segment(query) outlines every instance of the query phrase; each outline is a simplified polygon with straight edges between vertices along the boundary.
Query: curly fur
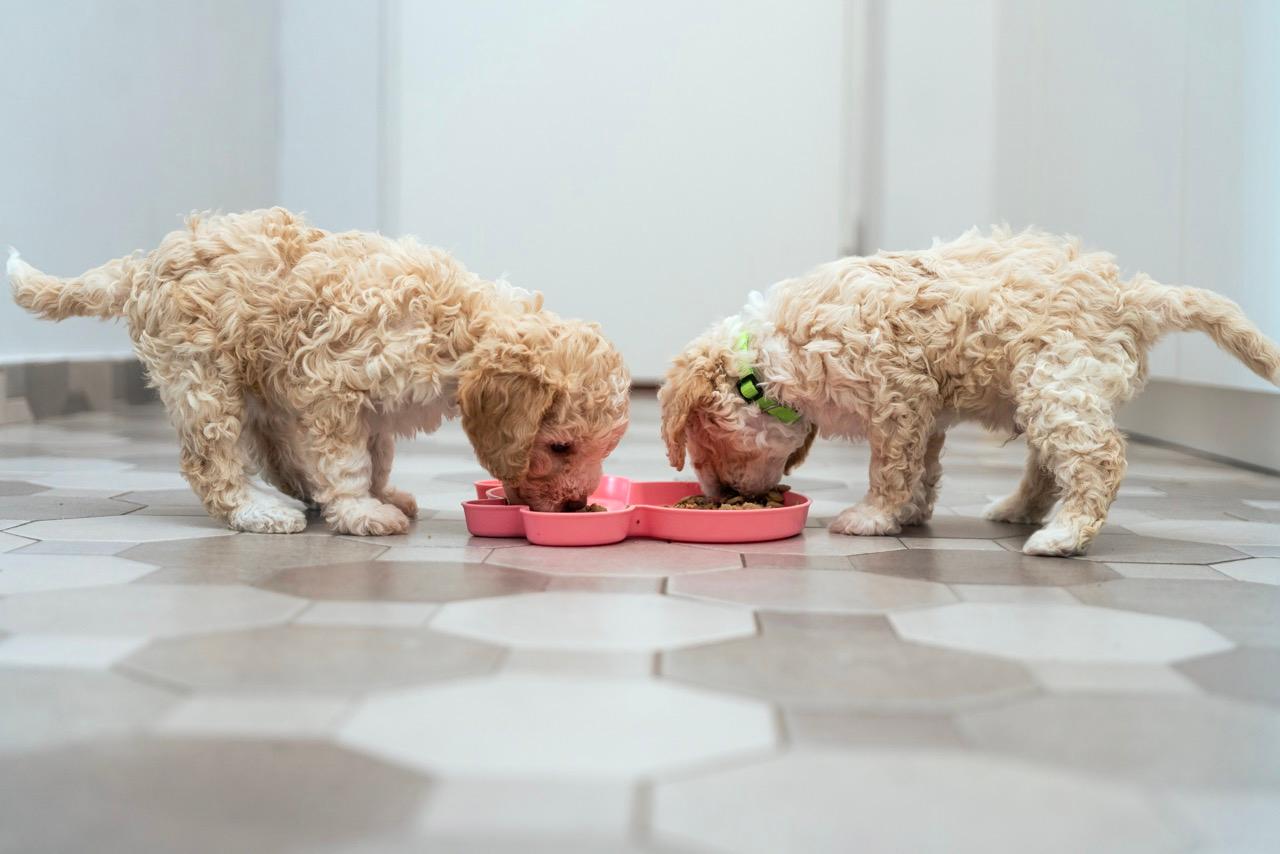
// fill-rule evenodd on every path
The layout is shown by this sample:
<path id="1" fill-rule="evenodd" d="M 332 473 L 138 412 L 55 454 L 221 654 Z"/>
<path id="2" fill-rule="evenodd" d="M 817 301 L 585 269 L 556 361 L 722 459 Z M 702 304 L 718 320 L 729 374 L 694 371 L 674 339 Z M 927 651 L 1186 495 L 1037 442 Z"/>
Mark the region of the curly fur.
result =
<path id="1" fill-rule="evenodd" d="M 1236 304 L 1207 290 L 1161 286 L 1142 274 L 1123 282 L 1111 254 L 1082 252 L 1077 240 L 1030 230 L 1016 234 L 999 227 L 986 236 L 974 231 L 926 250 L 843 259 L 772 287 L 766 297 L 756 296 L 741 314 L 716 324 L 675 359 L 660 394 L 664 434 L 672 464 L 681 469 L 687 452 L 705 489 L 713 493 L 726 486 L 752 493 L 768 488 L 802 459 L 815 428 L 822 436 L 869 439 L 872 452 L 867 496 L 832 522 L 832 531 L 851 534 L 891 534 L 930 518 L 936 497 L 945 430 L 959 419 L 977 420 L 993 429 L 1026 433 L 1030 455 L 1023 482 L 1013 494 L 988 508 L 989 519 L 1041 523 L 1060 497 L 1063 505 L 1050 523 L 1027 540 L 1025 552 L 1066 556 L 1084 552 L 1102 525 L 1125 471 L 1124 440 L 1114 421 L 1115 408 L 1141 390 L 1147 374 L 1146 353 L 1163 333 L 1173 330 L 1202 330 L 1262 377 L 1280 385 L 1280 349 L 1247 320 Z M 784 426 L 737 395 L 735 340 L 742 329 L 751 333 L 753 365 L 768 394 L 803 413 L 803 420 Z"/>
<path id="2" fill-rule="evenodd" d="M 8 270 L 17 303 L 48 319 L 82 315 L 126 318 L 135 347 L 179 432 L 182 470 L 210 514 L 243 531 L 278 532 L 300 531 L 306 522 L 300 511 L 250 492 L 247 476 L 250 459 L 285 494 L 320 507 L 333 530 L 356 534 L 403 533 L 417 509 L 413 497 L 388 485 L 396 436 L 437 429 L 443 418 L 459 415 L 481 463 L 515 498 L 543 511 L 583 502 L 599 480 L 602 459 L 615 447 L 627 423 L 629 376 L 619 355 L 594 324 L 562 319 L 542 308 L 542 296 L 476 277 L 443 250 L 369 233 L 328 233 L 279 208 L 224 216 L 193 215 L 151 252 L 114 260 L 71 280 L 48 276 L 12 256 Z"/>

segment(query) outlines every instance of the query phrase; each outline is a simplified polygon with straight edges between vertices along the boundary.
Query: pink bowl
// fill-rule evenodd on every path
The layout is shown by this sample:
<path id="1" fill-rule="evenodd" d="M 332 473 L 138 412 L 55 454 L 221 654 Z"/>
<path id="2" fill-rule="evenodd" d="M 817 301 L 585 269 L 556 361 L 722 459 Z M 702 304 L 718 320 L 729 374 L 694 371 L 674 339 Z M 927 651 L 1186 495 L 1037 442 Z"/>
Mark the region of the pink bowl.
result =
<path id="1" fill-rule="evenodd" d="M 468 529 L 476 537 L 525 537 L 533 544 L 553 546 L 584 546 L 616 543 L 630 536 L 685 542 L 726 543 L 776 540 L 798 535 L 805 526 L 810 500 L 794 492 L 787 492 L 784 507 L 755 510 L 729 511 L 689 510 L 665 506 L 701 491 L 697 483 L 681 481 L 659 482 L 634 482 L 619 476 L 605 476 L 589 500 L 609 508 L 605 513 L 547 513 L 531 511 L 527 506 L 506 504 L 500 482 L 491 480 L 475 482 L 478 499 L 462 503 Z"/>

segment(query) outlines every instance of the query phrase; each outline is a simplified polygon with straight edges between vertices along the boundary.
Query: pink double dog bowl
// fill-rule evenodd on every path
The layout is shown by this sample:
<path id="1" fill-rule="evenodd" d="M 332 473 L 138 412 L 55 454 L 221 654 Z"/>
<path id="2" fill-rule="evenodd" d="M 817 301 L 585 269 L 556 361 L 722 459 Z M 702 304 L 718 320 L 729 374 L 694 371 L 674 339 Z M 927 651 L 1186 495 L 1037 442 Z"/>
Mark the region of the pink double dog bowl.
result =
<path id="1" fill-rule="evenodd" d="M 476 537 L 527 538 L 531 544 L 550 546 L 592 546 L 619 542 L 631 536 L 683 542 L 724 543 L 769 541 L 798 535 L 805 526 L 810 500 L 792 491 L 786 493 L 784 507 L 749 510 L 706 510 L 673 508 L 668 505 L 700 492 L 698 483 L 677 481 L 635 482 L 619 476 L 604 476 L 589 502 L 608 507 L 606 512 L 557 513 L 531 511 L 527 506 L 506 504 L 499 480 L 476 481 L 477 499 L 462 503 L 468 531 Z"/>

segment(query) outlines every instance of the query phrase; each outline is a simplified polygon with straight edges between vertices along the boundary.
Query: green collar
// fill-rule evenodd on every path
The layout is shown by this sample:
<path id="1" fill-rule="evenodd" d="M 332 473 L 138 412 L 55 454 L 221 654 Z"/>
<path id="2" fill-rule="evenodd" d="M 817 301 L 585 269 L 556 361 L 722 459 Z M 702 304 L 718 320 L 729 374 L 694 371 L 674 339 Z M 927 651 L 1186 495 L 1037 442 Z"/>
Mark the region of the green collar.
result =
<path id="1" fill-rule="evenodd" d="M 747 357 L 741 356 L 738 363 L 739 378 L 737 389 L 743 398 L 758 405 L 763 411 L 775 417 L 787 425 L 793 423 L 802 417 L 799 413 L 775 400 L 764 395 L 760 387 L 760 382 L 755 375 L 753 366 Z M 739 334 L 735 349 L 740 353 L 745 354 L 750 352 L 750 334 L 744 331 Z"/>

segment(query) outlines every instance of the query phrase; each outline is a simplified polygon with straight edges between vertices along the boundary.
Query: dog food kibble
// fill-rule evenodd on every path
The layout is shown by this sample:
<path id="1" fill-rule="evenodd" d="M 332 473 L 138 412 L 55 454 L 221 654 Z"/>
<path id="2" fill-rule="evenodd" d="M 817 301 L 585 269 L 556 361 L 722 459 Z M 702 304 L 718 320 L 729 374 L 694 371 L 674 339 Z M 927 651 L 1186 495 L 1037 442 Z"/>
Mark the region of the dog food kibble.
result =
<path id="1" fill-rule="evenodd" d="M 588 505 L 577 512 L 588 512 L 592 513 L 607 512 L 607 508 L 602 505 L 593 503 Z"/>
<path id="2" fill-rule="evenodd" d="M 752 510 L 778 508 L 785 505 L 785 493 L 791 488 L 783 484 L 764 494 L 754 495 L 728 495 L 718 502 L 700 494 L 689 496 L 669 506 L 681 509 L 714 510 Z"/>

